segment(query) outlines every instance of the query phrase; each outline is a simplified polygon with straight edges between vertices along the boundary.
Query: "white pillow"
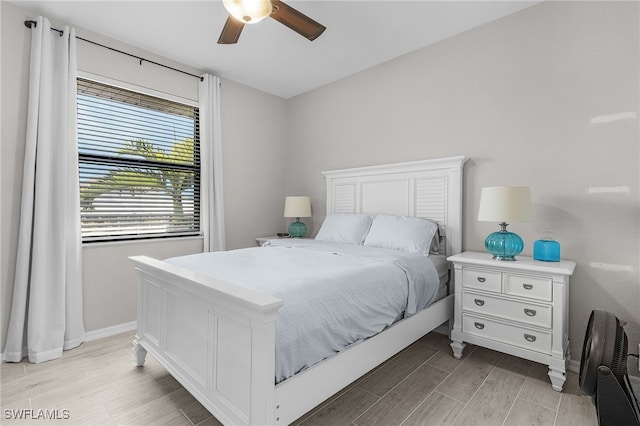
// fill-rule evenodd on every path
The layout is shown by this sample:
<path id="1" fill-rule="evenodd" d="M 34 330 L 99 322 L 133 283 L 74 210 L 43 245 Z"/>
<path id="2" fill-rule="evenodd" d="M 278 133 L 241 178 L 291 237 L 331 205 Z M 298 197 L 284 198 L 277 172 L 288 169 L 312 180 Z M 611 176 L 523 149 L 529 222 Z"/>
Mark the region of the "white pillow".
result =
<path id="1" fill-rule="evenodd" d="M 431 243 L 429 253 L 432 254 L 440 254 L 440 248 L 442 237 L 439 226 L 434 222 L 435 223 L 437 228 Z"/>
<path id="2" fill-rule="evenodd" d="M 431 221 L 426 219 L 403 216 L 378 215 L 374 219 L 365 240 L 364 245 L 413 252 L 421 254 L 428 255 L 435 235 L 438 229 L 438 225 Z"/>
<path id="3" fill-rule="evenodd" d="M 326 217 L 318 233 L 315 238 L 316 240 L 337 243 L 362 244 L 370 228 L 373 218 L 370 216 L 362 214 L 342 214 L 336 213 Z"/>

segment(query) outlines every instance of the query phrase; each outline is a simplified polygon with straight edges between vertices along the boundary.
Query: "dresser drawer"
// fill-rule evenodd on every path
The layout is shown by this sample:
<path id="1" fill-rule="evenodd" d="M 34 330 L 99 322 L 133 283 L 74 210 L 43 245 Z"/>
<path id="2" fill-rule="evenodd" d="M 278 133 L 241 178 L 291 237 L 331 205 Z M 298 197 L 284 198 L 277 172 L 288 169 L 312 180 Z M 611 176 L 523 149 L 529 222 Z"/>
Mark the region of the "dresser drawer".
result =
<path id="1" fill-rule="evenodd" d="M 550 301 L 552 300 L 552 278 L 533 277 L 507 273 L 506 278 L 505 293 L 508 294 L 529 298 Z"/>
<path id="2" fill-rule="evenodd" d="M 463 291 L 462 296 L 462 310 L 469 311 L 504 318 L 521 322 L 531 325 L 547 328 L 551 328 L 552 324 L 552 307 L 549 305 L 542 305 L 511 300 Z"/>
<path id="3" fill-rule="evenodd" d="M 500 322 L 495 320 L 478 317 L 463 312 L 462 328 L 464 333 L 490 339 L 511 345 L 543 353 L 549 354 L 551 349 L 551 332 L 543 332 Z"/>
<path id="4" fill-rule="evenodd" d="M 499 272 L 487 271 L 479 269 L 467 268 L 463 268 L 462 277 L 463 287 L 473 288 L 496 292 L 501 292 L 501 273 Z"/>

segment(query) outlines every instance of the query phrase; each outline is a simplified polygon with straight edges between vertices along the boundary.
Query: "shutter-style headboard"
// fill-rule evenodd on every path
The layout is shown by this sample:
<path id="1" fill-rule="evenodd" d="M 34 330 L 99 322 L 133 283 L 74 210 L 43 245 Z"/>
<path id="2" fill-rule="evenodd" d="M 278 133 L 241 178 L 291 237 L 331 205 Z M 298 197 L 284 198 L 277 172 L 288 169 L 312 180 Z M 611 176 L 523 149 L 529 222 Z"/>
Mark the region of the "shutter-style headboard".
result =
<path id="1" fill-rule="evenodd" d="M 464 156 L 443 158 L 329 171 L 322 172 L 326 179 L 327 187 L 327 214 L 336 213 L 347 213 L 388 214 L 428 218 L 438 223 L 445 238 L 447 255 L 459 253 L 462 249 L 462 169 L 466 160 Z"/>

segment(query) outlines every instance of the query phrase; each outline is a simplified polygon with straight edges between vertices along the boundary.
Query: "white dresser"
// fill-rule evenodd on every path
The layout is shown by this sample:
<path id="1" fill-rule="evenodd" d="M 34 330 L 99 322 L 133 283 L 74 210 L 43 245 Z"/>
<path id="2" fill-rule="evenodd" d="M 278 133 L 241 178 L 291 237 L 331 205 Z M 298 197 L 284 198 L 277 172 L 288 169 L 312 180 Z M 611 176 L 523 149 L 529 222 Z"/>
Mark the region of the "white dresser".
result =
<path id="1" fill-rule="evenodd" d="M 529 257 L 518 256 L 516 261 L 494 261 L 489 253 L 464 252 L 447 258 L 455 265 L 455 311 L 451 346 L 455 357 L 459 359 L 467 342 L 548 365 L 553 390 L 562 391 L 569 359 L 568 316 L 569 277 L 574 273 L 575 261 L 548 262 L 536 261 Z"/>

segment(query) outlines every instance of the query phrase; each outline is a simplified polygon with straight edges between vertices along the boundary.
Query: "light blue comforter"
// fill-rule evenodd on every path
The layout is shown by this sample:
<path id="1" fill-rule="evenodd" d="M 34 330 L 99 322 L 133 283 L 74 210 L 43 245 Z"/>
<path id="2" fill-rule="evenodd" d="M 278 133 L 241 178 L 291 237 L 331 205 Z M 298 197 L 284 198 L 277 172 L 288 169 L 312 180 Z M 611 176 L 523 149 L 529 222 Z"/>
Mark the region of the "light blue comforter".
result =
<path id="1" fill-rule="evenodd" d="M 271 241 L 267 247 L 205 253 L 168 259 L 167 262 L 180 266 L 201 274 L 217 278 L 282 299 L 285 303 L 276 320 L 276 383 L 281 381 L 345 348 L 355 342 L 375 335 L 399 319 L 412 315 L 429 304 L 435 296 L 439 282 L 437 270 L 428 257 L 400 251 L 344 244 L 334 244 L 308 240 L 281 239 Z"/>

